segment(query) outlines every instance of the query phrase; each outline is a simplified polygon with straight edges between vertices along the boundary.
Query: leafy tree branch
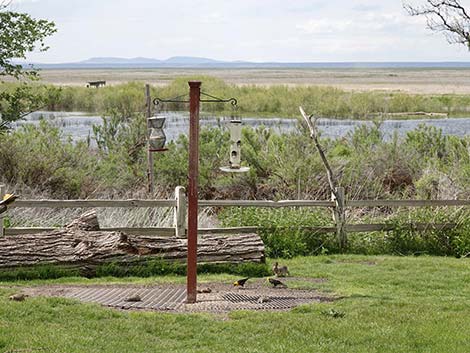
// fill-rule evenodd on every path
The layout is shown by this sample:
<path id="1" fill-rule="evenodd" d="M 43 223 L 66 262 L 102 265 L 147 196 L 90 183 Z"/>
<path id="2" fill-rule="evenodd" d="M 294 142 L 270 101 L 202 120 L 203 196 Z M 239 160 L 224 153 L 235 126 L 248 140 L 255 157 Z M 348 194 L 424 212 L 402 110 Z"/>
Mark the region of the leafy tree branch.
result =
<path id="1" fill-rule="evenodd" d="M 54 23 L 43 19 L 35 19 L 25 13 L 20 13 L 8 10 L 9 1 L 0 1 L 0 80 L 7 77 L 11 77 L 17 80 L 23 80 L 14 90 L 0 89 L 0 130 L 5 129 L 9 122 L 17 120 L 23 117 L 24 113 L 37 109 L 44 105 L 45 101 L 45 97 L 39 97 L 31 90 L 31 86 L 27 84 L 27 80 L 33 80 L 38 78 L 38 71 L 33 67 L 26 68 L 22 65 L 14 62 L 18 59 L 26 59 L 27 54 L 36 50 L 45 51 L 49 48 L 45 43 L 45 39 L 57 31 Z"/>

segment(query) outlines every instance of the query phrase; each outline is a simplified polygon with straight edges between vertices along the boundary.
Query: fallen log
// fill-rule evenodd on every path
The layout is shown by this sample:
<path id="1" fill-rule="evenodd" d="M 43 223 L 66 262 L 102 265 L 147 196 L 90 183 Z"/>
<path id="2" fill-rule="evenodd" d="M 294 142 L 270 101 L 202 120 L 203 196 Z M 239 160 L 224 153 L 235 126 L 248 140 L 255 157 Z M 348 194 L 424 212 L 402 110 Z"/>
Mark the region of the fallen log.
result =
<path id="1" fill-rule="evenodd" d="M 403 112 L 375 113 L 370 113 L 369 116 L 374 117 L 389 116 L 393 117 L 394 116 L 420 116 L 439 117 L 448 118 L 449 114 L 447 113 L 426 112 L 419 111 L 417 112 Z"/>
<path id="2" fill-rule="evenodd" d="M 91 211 L 84 214 L 62 229 L 34 234 L 27 234 L 0 238 L 0 269 L 51 264 L 77 268 L 84 273 L 89 273 L 99 265 L 110 263 L 127 266 L 144 262 L 149 259 L 159 259 L 171 261 L 186 261 L 187 238 L 144 236 L 99 230 L 98 220 L 95 212 Z M 235 264 L 245 262 L 264 263 L 264 244 L 256 233 L 227 235 L 213 234 L 201 235 L 198 239 L 198 263 L 224 263 Z"/>

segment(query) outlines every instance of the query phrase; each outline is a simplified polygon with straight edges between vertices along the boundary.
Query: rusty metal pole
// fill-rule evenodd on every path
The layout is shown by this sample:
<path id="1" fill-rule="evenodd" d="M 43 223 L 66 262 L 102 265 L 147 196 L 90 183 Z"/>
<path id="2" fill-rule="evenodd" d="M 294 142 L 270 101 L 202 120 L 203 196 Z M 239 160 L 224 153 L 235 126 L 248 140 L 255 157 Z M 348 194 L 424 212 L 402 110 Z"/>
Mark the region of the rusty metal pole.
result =
<path id="1" fill-rule="evenodd" d="M 145 87 L 146 103 L 147 132 L 147 159 L 148 167 L 147 165 L 148 185 L 148 190 L 150 194 L 154 195 L 154 165 L 153 154 L 150 147 L 150 128 L 151 128 L 150 124 L 151 112 L 152 112 L 151 108 L 151 104 L 150 85 L 146 83 Z"/>
<path id="2" fill-rule="evenodd" d="M 189 144 L 189 176 L 188 199 L 188 210 L 187 269 L 187 303 L 195 303 L 197 298 L 197 254 L 198 220 L 198 177 L 199 155 L 199 119 L 200 97 L 200 91 L 201 81 L 189 81 L 190 91 L 190 121 Z"/>

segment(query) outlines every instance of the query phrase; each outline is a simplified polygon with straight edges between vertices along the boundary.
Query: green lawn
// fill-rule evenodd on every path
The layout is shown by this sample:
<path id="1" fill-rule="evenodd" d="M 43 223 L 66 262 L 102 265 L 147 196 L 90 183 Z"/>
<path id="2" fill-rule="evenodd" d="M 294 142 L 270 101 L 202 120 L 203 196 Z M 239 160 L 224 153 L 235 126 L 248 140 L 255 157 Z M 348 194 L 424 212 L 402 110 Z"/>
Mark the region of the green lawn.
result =
<path id="1" fill-rule="evenodd" d="M 320 290 L 345 297 L 333 303 L 306 305 L 288 312 L 276 313 L 238 311 L 225 316 L 205 314 L 182 314 L 123 312 L 63 299 L 31 298 L 24 302 L 10 302 L 7 297 L 16 290 L 4 287 L 0 291 L 0 351 L 5 352 L 239 352 L 470 352 L 470 260 L 462 259 L 427 257 L 407 257 L 321 256 L 297 258 L 287 262 L 292 275 L 328 279 L 325 283 L 313 284 Z M 20 284 L 113 282 L 184 282 L 182 276 L 144 279 L 64 279 L 52 281 L 21 282 Z M 236 277 L 225 275 L 206 275 L 200 278 L 205 281 L 229 281 Z M 336 318 L 328 312 L 343 312 L 345 316 Z"/>

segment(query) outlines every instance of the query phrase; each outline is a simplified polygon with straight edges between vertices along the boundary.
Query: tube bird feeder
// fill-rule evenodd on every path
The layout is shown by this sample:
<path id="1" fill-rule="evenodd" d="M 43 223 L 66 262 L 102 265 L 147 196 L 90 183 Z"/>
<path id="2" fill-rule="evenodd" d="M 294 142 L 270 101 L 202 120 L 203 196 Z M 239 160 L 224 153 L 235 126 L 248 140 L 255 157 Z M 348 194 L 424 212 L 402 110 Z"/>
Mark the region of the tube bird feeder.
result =
<path id="1" fill-rule="evenodd" d="M 239 173 L 248 172 L 250 168 L 241 166 L 241 134 L 242 124 L 241 120 L 231 120 L 229 124 L 230 138 L 230 153 L 229 166 L 222 167 L 219 169 L 225 172 Z"/>

